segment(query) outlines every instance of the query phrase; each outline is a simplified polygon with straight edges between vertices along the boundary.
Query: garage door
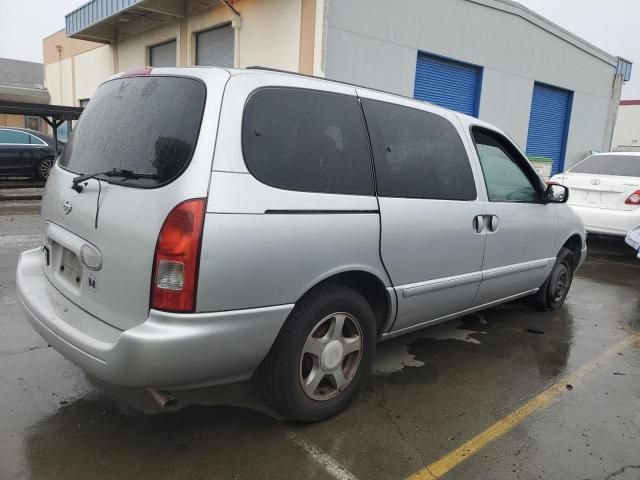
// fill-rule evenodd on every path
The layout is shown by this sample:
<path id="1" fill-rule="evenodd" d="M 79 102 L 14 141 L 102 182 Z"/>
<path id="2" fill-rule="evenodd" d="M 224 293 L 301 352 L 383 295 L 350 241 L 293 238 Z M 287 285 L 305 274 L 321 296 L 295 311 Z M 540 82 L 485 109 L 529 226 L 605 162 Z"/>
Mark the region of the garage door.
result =
<path id="1" fill-rule="evenodd" d="M 211 29 L 197 33 L 196 38 L 196 64 L 201 65 L 234 68 L 234 30 L 230 23 L 224 26 Z"/>
<path id="2" fill-rule="evenodd" d="M 482 68 L 474 65 L 441 58 L 419 52 L 417 61 L 414 94 L 415 99 L 424 100 L 437 105 L 477 117 L 478 115 L 482 73 Z"/>
<path id="3" fill-rule="evenodd" d="M 176 60 L 176 41 L 175 40 L 150 47 L 150 65 L 153 67 L 174 67 L 177 65 Z"/>
<path id="4" fill-rule="evenodd" d="M 545 157 L 552 160 L 552 175 L 563 171 L 567 136 L 572 104 L 572 92 L 543 84 L 535 83 L 534 85 L 526 151 L 528 155 Z"/>

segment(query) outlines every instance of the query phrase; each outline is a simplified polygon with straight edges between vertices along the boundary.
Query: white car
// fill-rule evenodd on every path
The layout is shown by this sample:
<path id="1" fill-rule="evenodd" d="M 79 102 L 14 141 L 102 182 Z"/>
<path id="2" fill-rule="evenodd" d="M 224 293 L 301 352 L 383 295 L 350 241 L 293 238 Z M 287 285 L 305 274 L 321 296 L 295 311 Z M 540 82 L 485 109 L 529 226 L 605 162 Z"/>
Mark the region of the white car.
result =
<path id="1" fill-rule="evenodd" d="M 631 229 L 625 239 L 626 243 L 637 251 L 637 256 L 640 260 L 640 224 L 632 230 Z"/>
<path id="2" fill-rule="evenodd" d="M 584 222 L 587 232 L 624 237 L 633 228 L 640 223 L 640 152 L 619 152 L 617 153 L 600 153 L 591 155 L 575 165 L 565 172 L 551 177 L 550 182 L 558 183 L 569 187 L 570 193 L 568 203 Z"/>

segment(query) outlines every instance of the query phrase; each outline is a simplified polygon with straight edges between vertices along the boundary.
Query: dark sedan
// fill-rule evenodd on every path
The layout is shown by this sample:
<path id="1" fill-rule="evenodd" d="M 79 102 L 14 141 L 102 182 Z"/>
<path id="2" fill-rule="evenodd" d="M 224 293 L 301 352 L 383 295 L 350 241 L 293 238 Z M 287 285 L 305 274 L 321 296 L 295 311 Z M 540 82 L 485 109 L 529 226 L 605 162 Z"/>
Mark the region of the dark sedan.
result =
<path id="1" fill-rule="evenodd" d="M 0 176 L 28 176 L 43 179 L 47 178 L 57 156 L 61 152 L 63 145 L 60 141 L 56 153 L 53 138 L 40 132 L 23 128 L 5 127 L 0 127 Z"/>

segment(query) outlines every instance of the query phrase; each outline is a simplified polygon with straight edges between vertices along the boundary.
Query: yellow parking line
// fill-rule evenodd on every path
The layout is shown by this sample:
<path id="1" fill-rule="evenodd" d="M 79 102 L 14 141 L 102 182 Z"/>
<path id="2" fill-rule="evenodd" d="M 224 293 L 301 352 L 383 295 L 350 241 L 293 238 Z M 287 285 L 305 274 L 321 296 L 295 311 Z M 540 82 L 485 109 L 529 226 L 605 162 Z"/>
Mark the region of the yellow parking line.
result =
<path id="1" fill-rule="evenodd" d="M 595 370 L 607 359 L 632 346 L 640 346 L 640 334 L 633 334 L 604 352 L 595 359 L 582 367 L 572 374 L 562 378 L 548 388 L 535 396 L 523 405 L 482 432 L 423 469 L 409 476 L 407 480 L 435 480 L 443 476 L 468 458 L 474 455 L 490 443 L 503 436 L 529 416 L 535 412 L 545 408 L 564 393 L 568 391 L 567 385 L 575 386 L 581 383 L 585 377 Z"/>

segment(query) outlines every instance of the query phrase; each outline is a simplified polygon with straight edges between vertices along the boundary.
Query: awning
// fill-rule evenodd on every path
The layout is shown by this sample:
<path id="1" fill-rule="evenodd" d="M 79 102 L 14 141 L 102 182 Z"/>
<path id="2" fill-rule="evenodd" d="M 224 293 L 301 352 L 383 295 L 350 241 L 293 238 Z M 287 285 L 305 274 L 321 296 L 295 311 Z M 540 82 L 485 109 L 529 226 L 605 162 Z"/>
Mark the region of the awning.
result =
<path id="1" fill-rule="evenodd" d="M 198 0 L 195 5 L 190 5 L 187 13 L 187 0 L 92 0 L 66 15 L 65 19 L 67 36 L 74 38 L 105 43 L 115 42 L 120 36 L 134 35 L 157 27 L 170 21 L 184 17 L 188 14 L 194 14 L 219 4 L 220 0 Z"/>
<path id="2" fill-rule="evenodd" d="M 6 85 L 0 85 L 0 102 L 22 102 L 42 104 L 47 104 L 50 100 L 50 95 L 47 89 L 21 87 Z"/>

